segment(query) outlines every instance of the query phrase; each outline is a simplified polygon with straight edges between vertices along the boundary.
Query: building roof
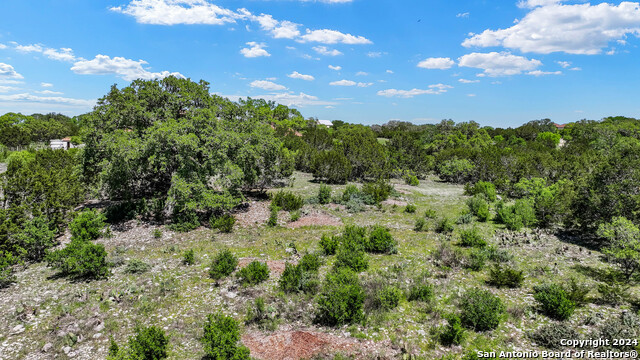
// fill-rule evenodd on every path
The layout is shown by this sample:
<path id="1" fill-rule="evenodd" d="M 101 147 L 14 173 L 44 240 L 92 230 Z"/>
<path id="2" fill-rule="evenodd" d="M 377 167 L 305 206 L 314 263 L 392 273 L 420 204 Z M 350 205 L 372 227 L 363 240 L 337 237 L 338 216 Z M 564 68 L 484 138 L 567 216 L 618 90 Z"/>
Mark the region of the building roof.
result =
<path id="1" fill-rule="evenodd" d="M 71 137 L 66 137 L 64 138 L 60 141 L 69 142 L 71 141 Z"/>
<path id="2" fill-rule="evenodd" d="M 330 120 L 318 120 L 318 124 L 320 125 L 329 126 L 329 127 L 334 125 L 333 124 Z"/>
<path id="3" fill-rule="evenodd" d="M 554 123 L 555 127 L 558 129 L 564 129 L 566 126 L 566 124 L 560 124 Z"/>

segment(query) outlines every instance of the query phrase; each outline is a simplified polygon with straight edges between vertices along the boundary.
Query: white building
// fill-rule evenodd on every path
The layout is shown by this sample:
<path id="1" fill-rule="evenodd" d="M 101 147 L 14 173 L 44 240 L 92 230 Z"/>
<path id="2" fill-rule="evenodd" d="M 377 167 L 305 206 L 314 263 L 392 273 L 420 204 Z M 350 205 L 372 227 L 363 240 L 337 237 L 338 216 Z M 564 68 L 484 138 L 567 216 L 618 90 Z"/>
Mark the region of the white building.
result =
<path id="1" fill-rule="evenodd" d="M 71 148 L 75 148 L 75 147 L 71 142 L 71 138 L 69 137 L 65 137 L 67 138 L 50 140 L 50 146 L 52 150 L 62 149 L 67 150 Z"/>
<path id="2" fill-rule="evenodd" d="M 328 127 L 332 127 L 333 125 L 333 123 L 329 120 L 318 120 L 318 125 L 322 125 Z"/>

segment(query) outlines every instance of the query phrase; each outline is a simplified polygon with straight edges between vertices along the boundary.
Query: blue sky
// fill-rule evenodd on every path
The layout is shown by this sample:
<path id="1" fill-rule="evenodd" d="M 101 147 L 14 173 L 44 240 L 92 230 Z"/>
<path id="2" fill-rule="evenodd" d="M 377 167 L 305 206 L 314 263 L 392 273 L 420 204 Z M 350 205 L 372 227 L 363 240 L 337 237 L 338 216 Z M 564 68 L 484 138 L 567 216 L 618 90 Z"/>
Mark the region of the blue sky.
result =
<path id="1" fill-rule="evenodd" d="M 370 124 L 398 120 L 432 124 L 448 117 L 456 121 L 474 120 L 489 126 L 515 126 L 533 119 L 550 118 L 559 123 L 617 115 L 640 117 L 640 63 L 639 59 L 640 4 L 636 2 L 601 2 L 537 0 L 515 1 L 447 0 L 124 0 L 22 0 L 0 2 L 0 112 L 60 112 L 70 115 L 86 113 L 114 82 L 122 88 L 135 78 L 160 78 L 171 74 L 211 82 L 211 91 L 235 100 L 239 97 L 262 97 L 298 108 L 306 117 Z"/>

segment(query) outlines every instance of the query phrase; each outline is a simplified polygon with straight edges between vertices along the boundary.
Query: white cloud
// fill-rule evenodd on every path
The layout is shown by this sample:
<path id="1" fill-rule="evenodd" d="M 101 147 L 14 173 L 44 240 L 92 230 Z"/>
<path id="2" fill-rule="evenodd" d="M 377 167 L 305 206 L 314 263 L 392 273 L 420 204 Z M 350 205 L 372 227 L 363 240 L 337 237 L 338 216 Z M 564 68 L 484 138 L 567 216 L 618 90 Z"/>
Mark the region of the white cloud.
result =
<path id="1" fill-rule="evenodd" d="M 259 16 L 252 16 L 251 18 L 259 23 L 262 29 L 269 32 L 275 38 L 281 38 L 292 39 L 296 38 L 300 35 L 300 31 L 297 28 L 301 25 L 288 21 L 279 21 L 274 19 L 271 15 L 266 14 L 262 14 Z"/>
<path id="2" fill-rule="evenodd" d="M 7 47 L 7 46 L 1 43 L 0 44 L 0 49 L 6 49 Z"/>
<path id="3" fill-rule="evenodd" d="M 571 54 L 599 54 L 608 46 L 609 42 L 622 39 L 629 34 L 640 36 L 640 4 L 636 2 L 622 2 L 618 5 L 603 3 L 592 5 L 590 3 L 566 5 L 554 1 L 538 0 L 529 0 L 521 5 L 532 9 L 524 18 L 511 27 L 505 29 L 493 30 L 488 29 L 479 34 L 472 34 L 461 44 L 466 47 L 476 46 L 481 47 L 501 46 L 522 51 L 546 54 L 554 52 L 563 52 Z"/>
<path id="4" fill-rule="evenodd" d="M 541 6 L 546 6 L 560 3 L 562 1 L 560 0 L 520 0 L 517 5 L 518 7 L 523 8 L 533 8 Z"/>
<path id="5" fill-rule="evenodd" d="M 53 60 L 61 61 L 72 62 L 76 61 L 76 58 L 74 54 L 72 49 L 68 48 L 63 48 L 59 50 L 49 48 L 43 51 L 44 55 Z"/>
<path id="6" fill-rule="evenodd" d="M 250 86 L 256 88 L 258 88 L 266 90 L 275 91 L 285 90 L 288 89 L 284 86 L 270 81 L 261 80 L 258 80 L 251 82 Z"/>
<path id="7" fill-rule="evenodd" d="M 294 71 L 294 72 L 288 75 L 287 76 L 291 78 L 304 80 L 309 81 L 313 81 L 315 78 L 311 75 L 307 75 L 299 73 L 296 71 Z"/>
<path id="8" fill-rule="evenodd" d="M 466 95 L 469 97 L 476 97 L 476 94 L 472 93 Z"/>
<path id="9" fill-rule="evenodd" d="M 92 106 L 96 104 L 96 100 L 90 100 L 78 99 L 59 97 L 43 97 L 25 93 L 21 94 L 5 95 L 0 95 L 0 101 L 23 102 L 49 103 L 53 103 L 77 106 Z"/>
<path id="10" fill-rule="evenodd" d="M 109 10 L 132 16 L 140 23 L 147 24 L 163 25 L 194 24 L 221 25 L 227 23 L 232 23 L 243 15 L 227 9 L 222 8 L 205 0 L 132 0 L 128 5 L 124 6 L 113 7 Z"/>
<path id="11" fill-rule="evenodd" d="M 176 72 L 171 73 L 167 71 L 159 72 L 150 72 L 142 67 L 148 62 L 141 60 L 136 61 L 120 57 L 111 58 L 106 55 L 97 55 L 93 60 L 83 60 L 75 62 L 71 70 L 78 74 L 87 75 L 106 75 L 111 74 L 119 76 L 125 80 L 130 81 L 137 79 L 142 79 L 146 80 L 162 78 L 173 75 L 179 77 L 185 77 L 181 74 Z"/>
<path id="12" fill-rule="evenodd" d="M 4 63 L 0 63 L 0 80 L 17 79 L 23 79 L 22 75 L 16 72 L 12 65 L 11 65 Z"/>
<path id="13" fill-rule="evenodd" d="M 367 56 L 371 58 L 378 58 L 382 56 L 382 52 L 370 52 L 366 54 L 368 55 Z"/>
<path id="14" fill-rule="evenodd" d="M 365 76 L 369 75 L 369 73 L 362 71 L 360 71 L 356 73 L 356 76 Z"/>
<path id="15" fill-rule="evenodd" d="M 386 73 L 391 74 L 395 73 L 391 70 L 386 70 Z"/>
<path id="16" fill-rule="evenodd" d="M 461 79 L 457 80 L 461 83 L 468 84 L 473 83 L 477 83 L 481 81 L 479 80 L 470 80 L 461 78 Z"/>
<path id="17" fill-rule="evenodd" d="M 470 14 L 469 12 L 465 12 L 463 13 L 459 13 L 455 16 L 458 18 L 468 18 Z"/>
<path id="18" fill-rule="evenodd" d="M 372 82 L 365 83 L 361 82 L 358 82 L 357 85 L 359 87 L 368 87 L 374 85 L 374 83 Z"/>
<path id="19" fill-rule="evenodd" d="M 459 58 L 459 67 L 466 67 L 476 68 L 484 70 L 483 75 L 495 77 L 496 76 L 504 76 L 520 74 L 525 71 L 532 71 L 542 65 L 541 61 L 534 59 L 530 59 L 520 56 L 513 55 L 507 52 L 493 52 L 489 53 L 473 53 L 465 55 Z"/>
<path id="20" fill-rule="evenodd" d="M 282 104 L 286 106 L 297 106 L 301 107 L 306 106 L 325 106 L 336 105 L 336 102 L 331 102 L 319 100 L 319 98 L 315 96 L 306 94 L 302 92 L 298 94 L 292 93 L 286 92 L 288 93 L 271 94 L 258 96 L 258 98 L 262 98 L 268 101 L 273 101 L 277 103 Z"/>
<path id="21" fill-rule="evenodd" d="M 0 85 L 0 93 L 3 93 L 15 91 L 19 89 L 20 88 L 9 86 L 4 86 Z"/>
<path id="22" fill-rule="evenodd" d="M 22 45 L 16 44 L 15 49 L 20 52 L 27 53 L 33 52 L 37 52 L 41 53 L 43 50 L 42 46 L 38 44 L 24 45 Z"/>
<path id="23" fill-rule="evenodd" d="M 46 88 L 55 86 L 51 83 L 42 82 L 40 85 L 42 86 L 40 87 L 44 87 Z"/>
<path id="24" fill-rule="evenodd" d="M 440 69 L 442 70 L 451 68 L 456 63 L 452 59 L 448 58 L 443 58 L 429 58 L 419 62 L 417 66 L 421 68 L 430 69 Z"/>
<path id="25" fill-rule="evenodd" d="M 46 95 L 61 95 L 64 93 L 62 92 L 48 90 L 44 90 L 42 91 L 35 91 L 36 93 Z"/>
<path id="26" fill-rule="evenodd" d="M 339 71 L 343 68 L 341 66 L 337 66 L 329 65 L 328 68 L 332 70 Z"/>
<path id="27" fill-rule="evenodd" d="M 411 98 L 415 96 L 427 94 L 432 94 L 436 95 L 439 94 L 446 93 L 452 86 L 441 84 L 436 84 L 434 85 L 430 85 L 428 89 L 419 89 L 415 88 L 411 90 L 404 90 L 390 89 L 378 91 L 376 95 L 387 97 L 394 97 Z"/>
<path id="28" fill-rule="evenodd" d="M 344 79 L 338 81 L 330 82 L 329 85 L 334 86 L 355 86 L 358 84 L 354 81 Z"/>
<path id="29" fill-rule="evenodd" d="M 248 42 L 245 44 L 249 46 L 250 47 L 241 49 L 240 53 L 246 57 L 248 58 L 263 57 L 268 57 L 272 55 L 263 48 L 267 46 L 263 43 L 259 44 L 255 42 Z"/>
<path id="30" fill-rule="evenodd" d="M 526 74 L 529 75 L 530 75 L 538 77 L 538 76 L 551 75 L 560 75 L 563 73 L 560 71 L 550 71 L 534 70 L 536 71 L 531 71 Z"/>
<path id="31" fill-rule="evenodd" d="M 330 49 L 324 46 L 317 46 L 312 48 L 313 50 L 322 55 L 329 56 L 335 56 L 342 55 L 342 52 L 339 51 L 335 49 Z"/>
<path id="32" fill-rule="evenodd" d="M 569 68 L 571 66 L 571 62 L 563 61 L 557 61 L 555 62 L 561 66 L 561 67 L 565 68 Z"/>
<path id="33" fill-rule="evenodd" d="M 301 42 L 317 42 L 325 44 L 335 44 L 339 43 L 346 44 L 372 44 L 371 41 L 362 36 L 356 36 L 349 34 L 345 34 L 341 32 L 334 30 L 327 29 L 317 30 L 313 30 L 307 29 L 306 34 L 301 36 L 300 39 Z"/>

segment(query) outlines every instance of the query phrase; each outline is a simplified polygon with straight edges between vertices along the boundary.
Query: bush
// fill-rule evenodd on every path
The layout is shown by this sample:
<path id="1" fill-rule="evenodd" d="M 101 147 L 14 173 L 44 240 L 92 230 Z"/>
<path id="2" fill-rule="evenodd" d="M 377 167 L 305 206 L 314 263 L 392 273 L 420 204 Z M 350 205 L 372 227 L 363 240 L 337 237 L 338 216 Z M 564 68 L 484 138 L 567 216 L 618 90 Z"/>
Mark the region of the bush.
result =
<path id="1" fill-rule="evenodd" d="M 327 185 L 323 184 L 321 184 L 318 194 L 318 202 L 321 204 L 327 204 L 331 202 L 331 187 Z"/>
<path id="2" fill-rule="evenodd" d="M 612 282 L 611 284 L 603 283 L 598 284 L 598 292 L 600 293 L 600 297 L 599 302 L 604 304 L 613 305 L 619 305 L 624 303 L 627 297 L 627 293 L 628 287 L 617 281 Z"/>
<path id="3" fill-rule="evenodd" d="M 314 270 L 310 263 L 301 263 L 296 266 L 288 263 L 285 264 L 285 269 L 279 280 L 279 288 L 286 293 L 298 292 L 301 291 L 307 293 L 313 293 L 317 291 L 319 284 L 317 273 L 317 268 Z"/>
<path id="4" fill-rule="evenodd" d="M 456 221 L 456 224 L 460 225 L 465 224 L 471 224 L 474 220 L 473 216 L 470 212 L 466 211 L 463 211 Z"/>
<path id="5" fill-rule="evenodd" d="M 317 307 L 316 321 L 322 325 L 333 326 L 338 326 L 362 321 L 364 317 L 363 307 L 365 294 L 356 273 L 347 268 L 338 268 L 328 274 L 323 284 L 322 289 L 317 299 Z"/>
<path id="6" fill-rule="evenodd" d="M 478 217 L 478 220 L 483 221 L 483 222 L 488 220 L 490 216 L 489 209 L 489 205 L 485 199 L 484 195 L 477 195 L 467 200 L 467 204 L 469 208 L 470 213 Z"/>
<path id="7" fill-rule="evenodd" d="M 334 265 L 335 268 L 346 267 L 358 273 L 367 270 L 369 265 L 363 244 L 356 239 L 344 236 L 336 252 L 336 259 Z"/>
<path id="8" fill-rule="evenodd" d="M 298 210 L 302 207 L 304 202 L 301 196 L 296 195 L 290 192 L 281 190 L 276 193 L 273 196 L 272 200 L 272 204 L 286 211 L 293 211 Z"/>
<path id="9" fill-rule="evenodd" d="M 183 256 L 183 261 L 182 261 L 184 265 L 194 265 L 195 263 L 195 254 L 193 249 L 189 249 L 191 250 L 186 251 Z"/>
<path id="10" fill-rule="evenodd" d="M 408 300 L 411 301 L 418 301 L 427 303 L 431 301 L 434 297 L 434 293 L 433 286 L 429 284 L 418 284 L 411 287 L 409 291 Z"/>
<path id="11" fill-rule="evenodd" d="M 298 264 L 299 267 L 304 271 L 317 272 L 322 265 L 322 259 L 316 254 L 312 254 L 306 253 L 302 258 Z"/>
<path id="12" fill-rule="evenodd" d="M 424 218 L 420 217 L 421 218 L 417 218 L 414 227 L 414 231 L 419 232 L 424 231 L 426 228 L 426 221 Z"/>
<path id="13" fill-rule="evenodd" d="M 477 228 L 473 228 L 468 230 L 462 230 L 460 233 L 460 243 L 462 246 L 469 247 L 483 248 L 488 244 L 479 232 Z"/>
<path id="14" fill-rule="evenodd" d="M 384 288 L 377 294 L 376 299 L 377 307 L 383 310 L 390 310 L 396 308 L 399 304 L 402 297 L 402 291 L 396 287 L 392 286 L 388 286 Z"/>
<path id="15" fill-rule="evenodd" d="M 441 233 L 449 233 L 453 232 L 454 228 L 454 224 L 452 220 L 448 218 L 443 218 L 437 223 L 436 228 L 436 232 Z"/>
<path id="16" fill-rule="evenodd" d="M 576 279 L 572 277 L 565 286 L 565 290 L 569 299 L 578 307 L 583 305 L 588 302 L 588 294 L 590 291 L 590 287 L 584 284 L 579 284 Z"/>
<path id="17" fill-rule="evenodd" d="M 407 204 L 404 210 L 405 213 L 415 213 L 417 209 L 417 207 L 416 206 L 412 204 Z"/>
<path id="18" fill-rule="evenodd" d="M 238 272 L 238 276 L 242 285 L 246 286 L 249 285 L 256 285 L 268 279 L 270 271 L 266 263 L 261 262 L 256 260 L 252 262 Z"/>
<path id="19" fill-rule="evenodd" d="M 142 261 L 137 259 L 133 259 L 127 263 L 127 265 L 125 269 L 125 272 L 131 274 L 137 274 L 147 272 L 151 267 L 150 265 Z"/>
<path id="20" fill-rule="evenodd" d="M 462 324 L 466 327 L 478 331 L 484 331 L 496 329 L 500 323 L 505 307 L 499 297 L 495 296 L 490 291 L 477 288 L 469 290 L 463 295 L 460 306 L 462 311 L 461 318 Z"/>
<path id="21" fill-rule="evenodd" d="M 499 288 L 504 287 L 513 288 L 517 288 L 521 286 L 524 279 L 523 271 L 519 271 L 508 267 L 503 267 L 499 265 L 495 264 L 493 268 L 490 270 L 488 284 L 495 286 Z"/>
<path id="22" fill-rule="evenodd" d="M 59 270 L 62 275 L 80 278 L 88 278 L 99 279 L 106 278 L 110 275 L 109 266 L 106 259 L 107 254 L 102 244 L 93 244 L 87 241 L 80 240 L 74 237 L 71 242 L 64 248 L 50 253 L 45 257 L 48 265 Z"/>
<path id="23" fill-rule="evenodd" d="M 497 197 L 496 189 L 494 184 L 490 182 L 479 181 L 471 187 L 468 187 L 465 189 L 467 194 L 473 196 L 479 194 L 484 195 L 490 202 L 496 201 Z"/>
<path id="24" fill-rule="evenodd" d="M 448 324 L 444 329 L 439 335 L 439 340 L 442 345 L 446 346 L 457 345 L 461 345 L 464 339 L 465 332 L 461 325 L 461 321 L 460 317 L 454 314 L 447 317 Z"/>
<path id="25" fill-rule="evenodd" d="M 154 229 L 152 232 L 152 236 L 156 239 L 160 239 L 162 236 L 162 231 L 159 229 Z"/>
<path id="26" fill-rule="evenodd" d="M 347 185 L 344 190 L 341 197 L 342 203 L 346 203 L 352 199 L 358 197 L 362 194 L 356 185 Z"/>
<path id="27" fill-rule="evenodd" d="M 209 314 L 204 325 L 204 334 L 201 340 L 204 346 L 206 360 L 250 360 L 250 350 L 244 346 L 238 344 L 240 339 L 238 323 L 233 318 L 225 316 L 220 313 L 216 314 Z"/>
<path id="28" fill-rule="evenodd" d="M 619 317 L 609 319 L 600 326 L 592 338 L 601 339 L 637 339 L 640 335 L 640 318 L 635 314 L 633 312 L 623 311 Z M 635 346 L 638 346 L 632 343 L 630 344 L 624 343 L 614 347 L 612 342 L 610 347 L 604 346 L 598 349 L 600 351 L 608 350 L 619 351 L 627 351 L 636 350 Z"/>
<path id="29" fill-rule="evenodd" d="M 417 176 L 411 174 L 407 174 L 404 176 L 404 180 L 407 185 L 414 186 L 418 186 L 420 183 L 419 178 L 418 180 Z"/>
<path id="30" fill-rule="evenodd" d="M 326 255 L 334 255 L 339 245 L 339 237 L 331 236 L 327 234 L 323 234 L 319 244 L 323 251 Z"/>
<path id="31" fill-rule="evenodd" d="M 0 289 L 7 287 L 12 283 L 15 282 L 15 277 L 13 274 L 13 266 L 16 262 L 15 258 L 10 252 L 0 251 Z"/>
<path id="32" fill-rule="evenodd" d="M 290 214 L 290 222 L 294 222 L 299 220 L 301 216 L 301 214 L 299 210 L 295 210 L 297 211 L 292 211 Z"/>
<path id="33" fill-rule="evenodd" d="M 453 268 L 457 268 L 464 264 L 465 260 L 463 251 L 458 248 L 454 248 L 447 242 L 442 242 L 438 248 L 434 251 L 432 256 L 438 266 L 443 267 Z"/>
<path id="34" fill-rule="evenodd" d="M 562 286 L 555 284 L 545 284 L 534 287 L 534 299 L 539 303 L 541 311 L 548 316 L 557 320 L 567 320 L 573 313 L 575 309 L 575 303 L 571 301 Z"/>
<path id="35" fill-rule="evenodd" d="M 272 227 L 274 227 L 278 225 L 278 213 L 280 209 L 279 207 L 275 206 L 273 202 L 272 201 L 270 208 L 270 215 L 267 221 L 267 226 Z"/>
<path id="36" fill-rule="evenodd" d="M 265 330 L 269 330 L 274 331 L 277 327 L 277 315 L 276 310 L 272 307 L 267 307 L 265 303 L 264 298 L 259 297 L 255 299 L 253 304 L 247 308 L 247 315 L 246 324 L 257 324 L 261 329 Z"/>
<path id="37" fill-rule="evenodd" d="M 238 264 L 238 259 L 229 250 L 225 250 L 216 255 L 216 256 L 212 261 L 209 272 L 210 277 L 215 280 L 218 280 L 228 276 L 234 272 Z"/>
<path id="38" fill-rule="evenodd" d="M 516 201 L 514 205 L 510 206 L 506 206 L 502 203 L 498 203 L 497 212 L 497 220 L 505 225 L 510 230 L 518 231 L 525 227 L 530 227 L 535 225 L 537 221 L 534 208 L 531 200 L 525 199 L 521 199 Z"/>
<path id="39" fill-rule="evenodd" d="M 130 359 L 158 360 L 168 358 L 167 354 L 169 339 L 163 330 L 152 325 L 151 327 L 143 328 L 138 327 L 135 331 L 135 336 L 129 339 Z"/>
<path id="40" fill-rule="evenodd" d="M 365 245 L 365 251 L 373 253 L 383 253 L 392 254 L 397 253 L 397 241 L 392 237 L 387 228 L 382 226 L 377 225 L 372 228 L 368 240 Z"/>
<path id="41" fill-rule="evenodd" d="M 95 240 L 100 237 L 105 226 L 106 217 L 101 213 L 94 210 L 87 210 L 81 212 L 73 219 L 69 225 L 69 228 L 72 236 L 81 240 L 88 241 Z"/>
<path id="42" fill-rule="evenodd" d="M 233 227 L 236 222 L 236 220 L 234 216 L 230 214 L 225 214 L 219 217 L 211 217 L 210 224 L 211 228 L 216 229 L 223 233 L 230 233 L 233 231 Z"/>
<path id="43" fill-rule="evenodd" d="M 21 229 L 11 238 L 12 242 L 16 244 L 16 246 L 23 249 L 26 259 L 34 261 L 40 261 L 45 257 L 47 250 L 55 245 L 55 232 L 50 230 L 47 218 L 43 216 L 37 216 L 23 224 Z"/>
<path id="44" fill-rule="evenodd" d="M 469 255 L 468 260 L 465 265 L 465 267 L 474 271 L 479 271 L 483 269 L 488 257 L 487 251 L 484 249 L 477 249 L 475 248 L 470 251 Z"/>
<path id="45" fill-rule="evenodd" d="M 566 339 L 579 339 L 580 336 L 577 331 L 565 324 L 552 323 L 547 325 L 542 326 L 528 336 L 538 345 L 551 349 L 560 349 L 564 346 L 561 345 L 561 340 Z"/>
<path id="46" fill-rule="evenodd" d="M 380 180 L 376 182 L 369 182 L 364 184 L 362 188 L 362 193 L 369 196 L 373 199 L 374 203 L 379 204 L 379 203 L 388 199 L 393 189 L 392 185 L 386 182 Z"/>
<path id="47" fill-rule="evenodd" d="M 437 214 L 436 211 L 430 208 L 429 208 L 427 209 L 426 209 L 424 214 L 425 218 L 432 219 L 436 218 Z"/>
<path id="48" fill-rule="evenodd" d="M 327 151 L 319 151 L 313 160 L 313 174 L 315 178 L 320 179 L 332 184 L 344 184 L 351 176 L 353 170 L 350 162 L 341 150 L 334 150 Z"/>

